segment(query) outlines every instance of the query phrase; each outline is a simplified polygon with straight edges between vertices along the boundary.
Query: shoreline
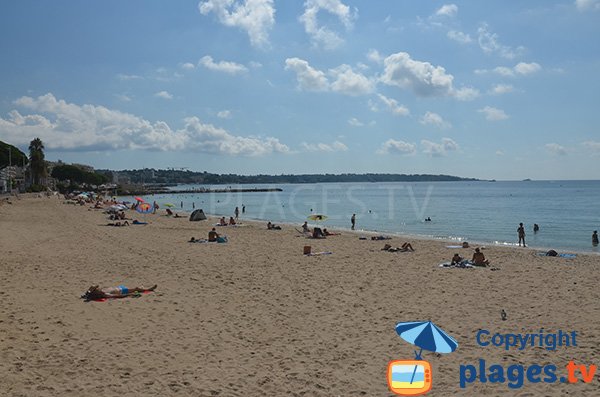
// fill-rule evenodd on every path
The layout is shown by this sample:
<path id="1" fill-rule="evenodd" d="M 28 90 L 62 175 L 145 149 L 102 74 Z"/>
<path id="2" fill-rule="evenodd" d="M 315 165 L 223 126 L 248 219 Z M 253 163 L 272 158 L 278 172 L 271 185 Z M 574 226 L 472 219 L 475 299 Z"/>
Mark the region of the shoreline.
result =
<path id="1" fill-rule="evenodd" d="M 546 252 L 552 248 L 561 253 L 571 253 L 579 255 L 583 255 L 600 256 L 600 252 L 572 249 L 557 249 L 554 247 L 546 247 L 530 245 L 526 247 L 521 247 L 516 243 L 489 242 L 475 239 L 473 240 L 466 240 L 441 237 L 438 238 L 430 236 L 424 235 L 396 232 L 361 229 L 353 229 L 335 226 L 328 226 L 324 224 L 308 223 L 309 227 L 317 226 L 322 228 L 325 227 L 332 231 L 358 234 L 377 235 L 386 235 L 400 239 L 409 240 L 413 239 L 415 240 L 433 242 L 441 242 L 449 245 L 460 244 L 464 241 L 469 242 L 469 248 L 473 248 L 477 246 L 485 248 L 489 247 L 528 250 L 535 252 Z M 240 219 L 259 224 L 270 221 L 278 225 L 285 225 L 294 228 L 300 228 L 301 224 L 270 219 L 246 218 L 240 218 Z M 217 221 L 224 216 L 228 218 L 225 214 L 211 214 L 204 212 L 208 219 L 215 218 Z M 178 210 L 179 213 L 185 213 L 188 218 L 191 213 L 185 210 Z"/>

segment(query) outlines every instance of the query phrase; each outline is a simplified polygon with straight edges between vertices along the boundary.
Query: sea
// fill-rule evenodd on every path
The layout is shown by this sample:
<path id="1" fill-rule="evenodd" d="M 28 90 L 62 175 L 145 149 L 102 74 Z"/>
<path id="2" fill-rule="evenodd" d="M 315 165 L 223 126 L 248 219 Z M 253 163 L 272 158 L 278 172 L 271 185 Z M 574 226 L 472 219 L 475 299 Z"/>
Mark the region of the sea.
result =
<path id="1" fill-rule="evenodd" d="M 337 229 L 350 229 L 352 215 L 356 213 L 356 229 L 362 232 L 441 240 L 454 244 L 464 241 L 476 244 L 518 246 L 517 228 L 521 222 L 525 225 L 527 245 L 542 250 L 552 249 L 568 252 L 600 252 L 599 247 L 592 246 L 592 231 L 600 229 L 600 181 L 462 181 L 456 182 L 325 183 L 305 184 L 211 185 L 178 185 L 173 190 L 217 189 L 238 188 L 242 189 L 261 188 L 278 188 L 282 191 L 259 192 L 191 193 L 156 194 L 142 197 L 149 202 L 156 201 L 163 211 L 165 203 L 174 206 L 173 210 L 186 213 L 202 208 L 207 215 L 233 217 L 235 208 L 239 208 L 241 218 L 299 226 L 307 219 L 309 225 Z M 317 223 L 308 219 L 309 215 L 323 215 L 327 218 Z M 534 223 L 539 225 L 539 231 L 533 232 Z M 119 199 L 133 201 L 132 196 Z"/>

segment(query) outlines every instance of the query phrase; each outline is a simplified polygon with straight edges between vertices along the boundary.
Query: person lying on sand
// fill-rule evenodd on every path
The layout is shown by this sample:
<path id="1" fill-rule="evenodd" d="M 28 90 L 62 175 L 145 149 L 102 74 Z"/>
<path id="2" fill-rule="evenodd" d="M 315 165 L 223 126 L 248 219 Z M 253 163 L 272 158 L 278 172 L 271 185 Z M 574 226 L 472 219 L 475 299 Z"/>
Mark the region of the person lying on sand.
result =
<path id="1" fill-rule="evenodd" d="M 279 226 L 277 226 L 269 221 L 267 224 L 267 229 L 270 230 L 281 230 L 281 227 Z"/>
<path id="2" fill-rule="evenodd" d="M 401 247 L 392 248 L 391 245 L 387 244 L 381 249 L 390 252 L 406 252 L 410 251 L 412 252 L 415 250 L 409 242 L 404 242 Z"/>
<path id="3" fill-rule="evenodd" d="M 391 237 L 383 236 L 384 235 L 380 235 L 378 236 L 373 236 L 372 235 L 371 240 L 387 240 L 391 239 Z"/>
<path id="4" fill-rule="evenodd" d="M 472 258 L 473 265 L 478 266 L 482 266 L 484 267 L 489 265 L 490 264 L 489 260 L 486 260 L 484 255 L 480 250 L 480 248 L 475 248 L 475 251 Z"/>
<path id="5" fill-rule="evenodd" d="M 325 227 L 323 230 L 323 234 L 326 236 L 330 236 L 341 235 L 341 233 L 337 233 L 329 232 Z"/>
<path id="6" fill-rule="evenodd" d="M 129 225 L 128 221 L 126 221 L 122 223 L 121 222 L 109 223 L 108 222 L 106 226 L 112 226 L 116 227 L 129 226 Z"/>
<path id="7" fill-rule="evenodd" d="M 115 287 L 110 287 L 100 288 L 99 285 L 92 286 L 80 297 L 87 300 L 93 300 L 111 298 L 124 298 L 136 293 L 139 293 L 149 291 L 153 291 L 157 288 L 156 284 L 149 288 L 146 288 L 142 286 L 133 288 L 128 288 L 122 285 Z"/>

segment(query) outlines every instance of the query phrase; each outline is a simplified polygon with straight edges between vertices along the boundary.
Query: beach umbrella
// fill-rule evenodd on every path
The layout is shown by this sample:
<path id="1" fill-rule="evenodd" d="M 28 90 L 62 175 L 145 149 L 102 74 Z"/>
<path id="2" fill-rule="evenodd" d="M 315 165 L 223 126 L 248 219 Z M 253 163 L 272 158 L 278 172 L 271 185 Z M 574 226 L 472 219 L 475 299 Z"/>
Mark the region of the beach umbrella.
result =
<path id="1" fill-rule="evenodd" d="M 314 221 L 323 221 L 327 219 L 328 217 L 325 215 L 318 214 L 314 214 L 307 217 L 307 219 Z"/>
<path id="2" fill-rule="evenodd" d="M 146 214 L 152 212 L 153 210 L 153 206 L 150 204 L 145 202 L 141 202 L 136 208 L 136 211 L 142 214 Z"/>
<path id="3" fill-rule="evenodd" d="M 426 321 L 424 322 L 401 322 L 396 325 L 396 331 L 401 338 L 410 343 L 418 347 L 422 350 L 424 349 L 430 351 L 440 353 L 450 353 L 454 351 L 458 345 L 457 341 L 442 330 L 430 321 Z M 420 353 L 416 356 L 420 357 Z"/>
<path id="4" fill-rule="evenodd" d="M 396 325 L 396 331 L 401 338 L 410 343 L 420 348 L 419 354 L 415 351 L 415 360 L 421 360 L 421 354 L 423 349 L 438 353 L 452 353 L 458 346 L 457 341 L 430 321 L 422 322 L 401 322 Z M 414 377 L 417 369 L 416 365 L 409 383 L 413 383 Z"/>

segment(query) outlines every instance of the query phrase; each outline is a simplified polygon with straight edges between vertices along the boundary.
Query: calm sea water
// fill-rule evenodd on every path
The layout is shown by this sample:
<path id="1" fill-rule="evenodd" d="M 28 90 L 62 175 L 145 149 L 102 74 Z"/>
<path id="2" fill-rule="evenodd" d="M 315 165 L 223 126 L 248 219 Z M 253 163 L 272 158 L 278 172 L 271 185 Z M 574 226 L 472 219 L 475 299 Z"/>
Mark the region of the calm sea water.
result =
<path id="1" fill-rule="evenodd" d="M 598 247 L 592 247 L 591 240 L 592 231 L 600 229 L 600 181 L 524 181 L 520 182 L 446 182 L 392 183 L 338 183 L 278 185 L 243 185 L 231 187 L 279 187 L 283 192 L 252 193 L 164 194 L 145 197 L 150 202 L 154 200 L 160 204 L 173 203 L 176 210 L 190 211 L 200 207 L 208 214 L 232 216 L 235 206 L 247 208 L 242 217 L 282 223 L 301 224 L 310 214 L 323 214 L 329 216 L 321 225 L 327 227 L 350 228 L 350 217 L 356 213 L 356 228 L 360 230 L 404 234 L 451 241 L 465 241 L 504 245 L 516 245 L 518 223 L 523 222 L 527 231 L 526 241 L 530 247 L 551 248 L 563 250 L 599 252 Z M 211 188 L 223 188 L 229 186 L 187 185 L 176 189 Z M 540 232 L 534 233 L 532 229 L 535 222 L 540 226 Z M 424 221 L 429 216 L 432 222 Z"/>

